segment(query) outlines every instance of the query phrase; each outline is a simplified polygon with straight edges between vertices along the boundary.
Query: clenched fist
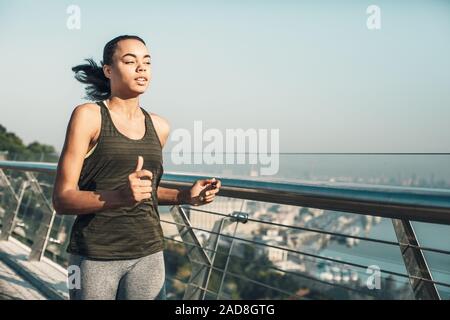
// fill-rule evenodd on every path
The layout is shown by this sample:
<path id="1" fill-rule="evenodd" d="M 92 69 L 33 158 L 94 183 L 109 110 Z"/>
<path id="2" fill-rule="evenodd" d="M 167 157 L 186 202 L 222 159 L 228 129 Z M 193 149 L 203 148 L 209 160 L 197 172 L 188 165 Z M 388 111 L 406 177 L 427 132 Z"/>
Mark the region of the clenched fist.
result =
<path id="1" fill-rule="evenodd" d="M 142 169 L 144 160 L 142 156 L 138 157 L 137 165 L 134 172 L 133 172 L 128 176 L 127 187 L 124 189 L 122 194 L 126 203 L 130 205 L 134 205 L 138 202 L 148 199 L 151 199 L 152 187 L 152 182 L 153 176 L 152 172 L 148 170 Z"/>
<path id="2" fill-rule="evenodd" d="M 219 192 L 221 185 L 221 181 L 214 178 L 210 179 L 197 180 L 190 189 L 184 191 L 184 203 L 186 203 L 195 206 L 199 206 L 207 204 L 213 202 L 215 199 L 215 195 Z"/>

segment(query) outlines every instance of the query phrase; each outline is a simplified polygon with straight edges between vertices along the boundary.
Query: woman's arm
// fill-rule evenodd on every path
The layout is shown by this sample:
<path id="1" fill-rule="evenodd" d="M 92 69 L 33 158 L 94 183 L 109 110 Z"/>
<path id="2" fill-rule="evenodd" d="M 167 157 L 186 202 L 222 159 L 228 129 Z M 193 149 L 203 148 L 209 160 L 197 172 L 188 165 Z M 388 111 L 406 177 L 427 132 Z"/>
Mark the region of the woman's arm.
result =
<path id="1" fill-rule="evenodd" d="M 199 180 L 194 183 L 192 187 L 188 188 L 171 188 L 159 187 L 157 192 L 158 204 L 161 205 L 174 205 L 187 204 L 196 206 L 206 204 L 213 201 L 215 194 L 220 191 L 221 181 L 213 179 Z M 167 120 L 153 113 L 151 115 L 153 123 L 161 144 L 163 148 L 167 141 L 170 131 L 170 126 Z"/>
<path id="2" fill-rule="evenodd" d="M 53 206 L 56 212 L 60 214 L 73 214 L 77 215 L 91 213 L 106 209 L 111 209 L 126 205 L 129 200 L 129 196 L 122 191 L 80 191 L 78 187 L 78 182 L 83 162 L 91 140 L 99 129 L 101 124 L 101 119 L 96 104 L 88 103 L 76 107 L 72 113 L 67 129 L 64 146 L 58 164 L 52 198 Z"/>
<path id="3" fill-rule="evenodd" d="M 214 201 L 216 195 L 219 191 L 221 184 L 220 180 L 213 179 L 209 179 L 199 180 L 194 183 L 192 187 L 188 188 L 180 188 L 176 189 L 170 188 L 159 187 L 157 192 L 158 202 L 159 205 L 176 205 L 187 204 L 197 206 L 206 204 Z"/>
<path id="4" fill-rule="evenodd" d="M 188 194 L 189 189 L 185 189 L 179 188 L 180 189 L 172 188 L 158 187 L 157 196 L 159 205 L 174 205 L 189 204 L 189 198 L 188 200 L 189 192 Z"/>

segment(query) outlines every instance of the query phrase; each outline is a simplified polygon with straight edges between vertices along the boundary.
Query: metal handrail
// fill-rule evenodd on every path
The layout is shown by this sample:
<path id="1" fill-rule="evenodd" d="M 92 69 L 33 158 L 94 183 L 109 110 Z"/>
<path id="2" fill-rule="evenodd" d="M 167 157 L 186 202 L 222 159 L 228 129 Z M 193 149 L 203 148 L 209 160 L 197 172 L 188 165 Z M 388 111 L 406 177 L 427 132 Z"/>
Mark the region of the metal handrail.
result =
<path id="1" fill-rule="evenodd" d="M 444 189 L 431 189 L 411 187 L 382 186 L 374 185 L 342 183 L 308 182 L 286 182 L 273 180 L 241 179 L 218 177 L 222 183 L 219 195 L 227 197 L 307 207 L 346 212 L 390 218 L 444 224 L 450 225 L 450 190 Z M 53 174 L 57 171 L 57 163 L 5 161 L 0 161 L 0 168 L 27 171 L 43 172 Z M 184 187 L 189 186 L 197 180 L 211 177 L 181 173 L 167 173 L 163 174 L 160 185 L 164 187 Z"/>

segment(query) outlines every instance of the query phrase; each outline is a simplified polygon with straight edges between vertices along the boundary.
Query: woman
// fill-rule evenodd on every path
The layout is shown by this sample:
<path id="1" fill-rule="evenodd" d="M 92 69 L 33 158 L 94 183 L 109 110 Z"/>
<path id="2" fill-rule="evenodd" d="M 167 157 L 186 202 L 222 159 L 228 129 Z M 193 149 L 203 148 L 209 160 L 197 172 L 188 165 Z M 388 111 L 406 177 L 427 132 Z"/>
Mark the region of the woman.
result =
<path id="1" fill-rule="evenodd" d="M 220 180 L 210 179 L 197 181 L 189 189 L 173 189 L 158 187 L 163 172 L 162 159 L 162 149 L 169 135 L 169 124 L 165 119 L 140 107 L 139 96 L 145 92 L 151 79 L 151 62 L 149 53 L 144 41 L 140 37 L 124 35 L 114 38 L 104 46 L 102 67 L 88 58 L 89 63 L 72 68 L 77 79 L 86 85 L 87 97 L 97 102 L 83 104 L 76 107 L 71 116 L 62 153 L 58 165 L 53 196 L 53 204 L 57 213 L 78 215 L 72 228 L 68 249 L 70 270 L 79 270 L 79 285 L 69 289 L 71 299 L 165 299 L 165 272 L 163 254 L 163 234 L 159 219 L 158 204 L 167 205 L 181 204 L 200 205 L 212 202 L 220 187 Z"/>

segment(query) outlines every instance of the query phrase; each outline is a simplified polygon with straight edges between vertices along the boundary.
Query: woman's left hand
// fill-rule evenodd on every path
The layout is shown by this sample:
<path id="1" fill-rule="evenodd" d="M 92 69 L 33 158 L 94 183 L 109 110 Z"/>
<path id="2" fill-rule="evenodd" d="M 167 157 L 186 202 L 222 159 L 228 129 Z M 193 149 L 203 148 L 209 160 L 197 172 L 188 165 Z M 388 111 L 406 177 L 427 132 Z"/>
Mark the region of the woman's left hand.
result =
<path id="1" fill-rule="evenodd" d="M 189 195 L 187 200 L 188 204 L 195 206 L 205 205 L 214 201 L 216 195 L 219 191 L 221 184 L 220 180 L 215 180 L 217 179 L 213 178 L 209 179 L 198 180 L 193 184 L 189 191 Z"/>

